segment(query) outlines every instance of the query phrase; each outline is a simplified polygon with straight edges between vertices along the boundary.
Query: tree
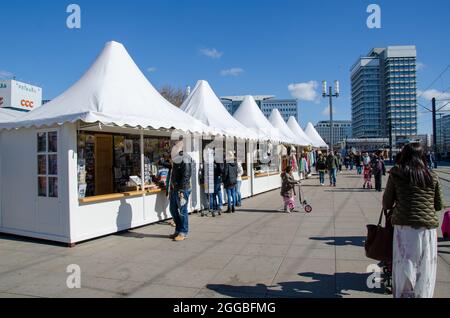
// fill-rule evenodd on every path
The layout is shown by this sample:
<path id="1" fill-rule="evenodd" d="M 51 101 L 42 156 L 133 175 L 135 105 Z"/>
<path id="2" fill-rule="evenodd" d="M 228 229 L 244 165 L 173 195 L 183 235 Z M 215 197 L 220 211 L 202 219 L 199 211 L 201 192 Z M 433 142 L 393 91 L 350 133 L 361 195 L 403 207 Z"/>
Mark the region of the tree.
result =
<path id="1" fill-rule="evenodd" d="M 186 91 L 180 88 L 176 88 L 169 85 L 166 85 L 161 88 L 160 93 L 164 98 L 174 105 L 178 107 L 180 107 L 186 98 Z"/>

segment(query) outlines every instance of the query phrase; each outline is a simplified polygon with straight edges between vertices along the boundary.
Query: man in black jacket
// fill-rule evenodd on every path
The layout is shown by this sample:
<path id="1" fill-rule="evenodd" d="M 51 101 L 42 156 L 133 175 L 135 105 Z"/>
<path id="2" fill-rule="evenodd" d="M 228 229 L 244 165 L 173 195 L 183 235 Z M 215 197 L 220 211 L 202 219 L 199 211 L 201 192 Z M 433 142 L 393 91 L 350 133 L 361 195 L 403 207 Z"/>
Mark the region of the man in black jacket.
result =
<path id="1" fill-rule="evenodd" d="M 237 175 L 238 173 L 237 168 L 237 164 L 235 160 L 234 154 L 233 152 L 229 152 L 224 168 L 223 179 L 224 186 L 226 190 L 227 194 L 228 208 L 227 213 L 235 213 L 236 201 L 236 193 Z"/>
<path id="2" fill-rule="evenodd" d="M 172 156 L 176 156 L 173 159 L 173 164 L 172 173 L 170 181 L 170 210 L 176 225 L 175 233 L 171 237 L 176 241 L 184 241 L 187 237 L 189 231 L 188 212 L 189 199 L 192 189 L 191 185 L 192 169 L 192 159 L 189 155 L 184 153 L 182 149 L 179 145 L 174 147 L 175 150 Z"/>
<path id="3" fill-rule="evenodd" d="M 372 161 L 371 160 L 372 169 L 375 179 L 375 185 L 376 191 L 381 192 L 382 190 L 382 175 L 386 175 L 386 171 L 383 157 L 381 151 L 377 151 Z"/>

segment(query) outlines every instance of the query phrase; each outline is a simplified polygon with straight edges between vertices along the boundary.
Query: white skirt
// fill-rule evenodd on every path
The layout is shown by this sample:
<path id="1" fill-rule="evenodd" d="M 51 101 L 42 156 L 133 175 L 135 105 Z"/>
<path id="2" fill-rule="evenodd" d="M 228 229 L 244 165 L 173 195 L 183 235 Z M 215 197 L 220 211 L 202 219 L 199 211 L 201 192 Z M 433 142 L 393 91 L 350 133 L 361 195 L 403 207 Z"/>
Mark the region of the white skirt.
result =
<path id="1" fill-rule="evenodd" d="M 417 229 L 407 226 L 395 226 L 393 246 L 393 294 L 395 298 L 433 298 L 436 280 L 437 264 L 437 229 L 430 230 L 423 228 Z"/>

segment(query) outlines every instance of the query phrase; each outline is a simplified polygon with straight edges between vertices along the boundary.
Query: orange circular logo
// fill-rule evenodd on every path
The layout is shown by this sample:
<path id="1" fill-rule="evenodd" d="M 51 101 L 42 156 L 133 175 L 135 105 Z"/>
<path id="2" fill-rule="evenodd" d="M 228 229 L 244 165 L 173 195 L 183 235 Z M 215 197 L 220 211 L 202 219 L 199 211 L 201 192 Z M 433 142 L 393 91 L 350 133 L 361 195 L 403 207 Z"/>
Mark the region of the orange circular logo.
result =
<path id="1" fill-rule="evenodd" d="M 33 108 L 33 106 L 34 102 L 32 101 L 26 100 L 22 100 L 21 102 L 21 106 L 29 108 Z"/>

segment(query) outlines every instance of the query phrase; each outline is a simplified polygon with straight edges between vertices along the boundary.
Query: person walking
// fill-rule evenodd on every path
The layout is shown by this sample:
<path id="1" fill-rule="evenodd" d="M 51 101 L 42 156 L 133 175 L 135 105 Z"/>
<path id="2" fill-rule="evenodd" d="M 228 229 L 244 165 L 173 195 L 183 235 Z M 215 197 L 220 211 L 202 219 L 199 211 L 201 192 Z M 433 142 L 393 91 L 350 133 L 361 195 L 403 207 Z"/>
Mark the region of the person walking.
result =
<path id="1" fill-rule="evenodd" d="M 163 182 L 166 196 L 166 201 L 169 197 L 170 189 L 170 182 L 172 171 L 173 164 L 170 155 L 170 153 L 164 153 L 164 154 L 160 159 L 158 163 L 158 167 L 163 167 L 159 169 L 158 176 L 161 181 L 161 185 Z M 168 224 L 173 227 L 177 227 L 176 226 L 172 216 L 172 219 L 168 221 Z"/>
<path id="2" fill-rule="evenodd" d="M 377 151 L 371 164 L 373 173 L 375 180 L 375 187 L 376 191 L 381 192 L 382 190 L 382 176 L 387 174 L 386 173 L 384 159 L 382 155 L 381 151 Z"/>
<path id="3" fill-rule="evenodd" d="M 407 144 L 402 150 L 398 165 L 391 169 L 389 178 L 383 198 L 383 208 L 387 210 L 393 210 L 392 223 L 394 227 L 393 250 L 393 294 L 395 298 L 432 298 L 434 294 L 437 268 L 437 230 L 439 223 L 437 212 L 445 208 L 438 176 L 428 168 L 424 151 L 421 145 L 417 144 Z"/>
<path id="4" fill-rule="evenodd" d="M 319 176 L 320 185 L 323 186 L 325 185 L 325 175 L 327 167 L 327 161 L 324 155 L 320 152 L 317 160 L 316 167 L 317 172 L 318 170 Z"/>
<path id="5" fill-rule="evenodd" d="M 352 152 L 349 157 L 349 161 L 350 171 L 353 171 L 355 163 L 354 160 L 354 155 Z"/>
<path id="6" fill-rule="evenodd" d="M 242 179 L 244 172 L 244 170 L 241 162 L 238 162 L 237 165 L 237 174 L 236 193 L 236 207 L 241 207 L 242 203 L 242 197 L 241 193 Z"/>
<path id="7" fill-rule="evenodd" d="M 224 187 L 227 193 L 227 198 L 228 206 L 227 213 L 235 213 L 236 201 L 236 188 L 238 172 L 237 163 L 235 162 L 234 153 L 229 151 L 226 162 L 224 167 L 223 180 Z"/>
<path id="8" fill-rule="evenodd" d="M 338 167 L 339 173 L 342 173 L 343 161 L 343 159 L 341 153 L 337 152 L 336 151 L 336 155 L 338 162 Z"/>
<path id="9" fill-rule="evenodd" d="M 357 170 L 357 174 L 360 175 L 362 174 L 362 160 L 360 152 L 357 152 L 355 156 L 354 157 L 354 162 Z"/>
<path id="10" fill-rule="evenodd" d="M 363 175 L 364 181 L 363 188 L 366 189 L 371 189 L 373 188 L 372 183 L 372 176 L 373 174 L 371 162 L 371 158 L 370 158 L 368 153 L 367 152 L 363 155 L 362 159 L 363 167 Z"/>
<path id="11" fill-rule="evenodd" d="M 327 169 L 329 173 L 330 181 L 330 186 L 335 187 L 336 187 L 337 177 L 337 171 L 339 164 L 338 160 L 333 151 L 330 151 L 326 161 L 327 163 Z"/>
<path id="12" fill-rule="evenodd" d="M 189 199 L 192 189 L 191 183 L 192 171 L 192 159 L 189 155 L 184 153 L 183 148 L 183 143 L 179 142 L 174 148 L 172 154 L 173 165 L 172 166 L 172 174 L 170 180 L 170 211 L 174 219 L 175 225 L 175 233 L 170 237 L 178 242 L 183 241 L 187 238 L 189 231 L 188 209 Z"/>
<path id="13" fill-rule="evenodd" d="M 224 164 L 216 161 L 214 163 L 214 191 L 213 195 L 214 205 L 214 212 L 218 212 L 222 213 L 223 207 L 223 203 L 222 184 L 222 180 L 224 169 Z"/>

